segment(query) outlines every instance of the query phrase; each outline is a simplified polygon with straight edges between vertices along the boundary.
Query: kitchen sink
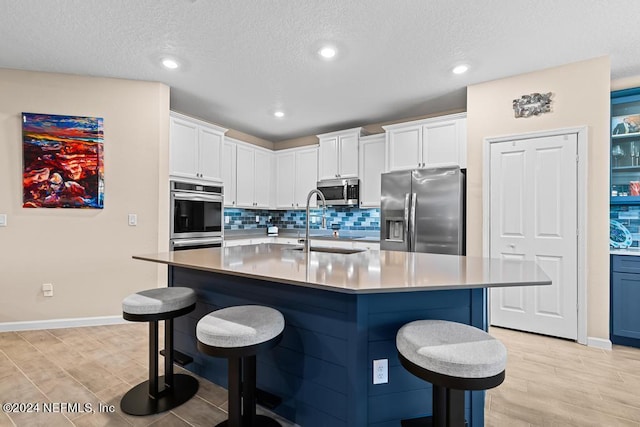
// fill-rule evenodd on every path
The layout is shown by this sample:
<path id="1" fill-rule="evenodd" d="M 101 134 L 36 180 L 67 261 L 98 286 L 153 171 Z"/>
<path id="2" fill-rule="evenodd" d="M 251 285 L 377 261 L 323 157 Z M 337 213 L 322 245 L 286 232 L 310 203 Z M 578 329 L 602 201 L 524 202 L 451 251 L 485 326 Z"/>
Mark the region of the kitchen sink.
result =
<path id="1" fill-rule="evenodd" d="M 362 252 L 366 249 L 354 249 L 334 247 L 311 247 L 309 251 L 316 252 L 332 253 L 341 254 L 352 254 Z M 305 249 L 302 247 L 297 247 L 290 250 L 298 251 L 302 251 Z"/>

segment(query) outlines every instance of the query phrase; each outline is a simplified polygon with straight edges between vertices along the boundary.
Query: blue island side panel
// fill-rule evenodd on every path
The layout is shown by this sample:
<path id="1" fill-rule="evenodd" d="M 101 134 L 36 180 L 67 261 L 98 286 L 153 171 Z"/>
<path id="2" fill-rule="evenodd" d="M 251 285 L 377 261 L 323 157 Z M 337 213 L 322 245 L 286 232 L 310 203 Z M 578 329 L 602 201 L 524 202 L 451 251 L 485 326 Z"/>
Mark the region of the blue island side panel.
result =
<path id="1" fill-rule="evenodd" d="M 453 320 L 486 329 L 484 290 L 428 291 L 369 294 L 349 294 L 181 268 L 170 267 L 170 285 L 192 287 L 199 297 L 195 311 L 175 320 L 175 348 L 195 358 L 188 369 L 222 386 L 227 387 L 227 364 L 225 359 L 209 357 L 199 353 L 196 348 L 195 327 L 199 319 L 210 312 L 223 307 L 246 304 L 259 304 L 276 308 L 284 314 L 286 325 L 283 339 L 277 348 L 258 354 L 257 387 L 281 397 L 283 402 L 273 411 L 304 427 L 343 426 L 347 427 L 370 426 L 382 427 L 398 426 L 401 419 L 431 414 L 431 385 L 406 372 L 399 363 L 395 346 L 395 334 L 404 323 L 420 319 L 438 319 Z M 484 392 L 467 393 L 467 418 L 473 427 L 483 426 Z M 372 385 L 372 359 L 389 358 L 389 384 Z"/>

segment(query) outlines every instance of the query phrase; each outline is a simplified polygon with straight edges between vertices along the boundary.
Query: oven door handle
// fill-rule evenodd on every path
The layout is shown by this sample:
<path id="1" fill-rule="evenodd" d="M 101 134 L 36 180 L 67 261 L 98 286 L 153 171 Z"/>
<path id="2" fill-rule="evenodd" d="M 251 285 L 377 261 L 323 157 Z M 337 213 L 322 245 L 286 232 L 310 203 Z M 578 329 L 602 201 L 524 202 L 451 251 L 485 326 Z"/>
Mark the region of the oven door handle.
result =
<path id="1" fill-rule="evenodd" d="M 200 238 L 196 239 L 189 239 L 173 240 L 173 246 L 177 248 L 186 246 L 190 246 L 196 244 L 201 244 L 205 245 L 218 243 L 222 244 L 223 240 L 222 238 Z"/>
<path id="2" fill-rule="evenodd" d="M 199 194 L 197 195 L 190 193 L 178 193 L 174 192 L 172 197 L 176 200 L 195 201 L 211 201 L 215 202 L 222 201 L 223 197 L 220 195 L 203 195 Z"/>

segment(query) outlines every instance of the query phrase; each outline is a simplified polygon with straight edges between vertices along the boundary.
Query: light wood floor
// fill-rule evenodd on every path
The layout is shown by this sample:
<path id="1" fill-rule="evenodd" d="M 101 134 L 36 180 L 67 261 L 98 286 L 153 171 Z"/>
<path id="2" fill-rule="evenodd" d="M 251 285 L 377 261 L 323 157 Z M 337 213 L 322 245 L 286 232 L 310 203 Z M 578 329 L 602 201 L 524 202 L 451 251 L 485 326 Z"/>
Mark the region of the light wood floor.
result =
<path id="1" fill-rule="evenodd" d="M 618 346 L 614 346 L 612 351 L 591 348 L 569 341 L 492 327 L 490 333 L 504 343 L 508 350 L 506 378 L 503 384 L 494 389 L 487 391 L 485 419 L 485 426 L 607 426 L 640 426 L 640 349 Z"/>
<path id="2" fill-rule="evenodd" d="M 0 333 L 0 402 L 42 402 L 91 403 L 95 413 L 62 412 L 43 414 L 41 405 L 39 413 L 6 413 L 0 410 L 0 427 L 65 426 L 212 426 L 226 418 L 226 391 L 205 380 L 200 379 L 200 389 L 196 397 L 170 412 L 147 417 L 130 417 L 119 410 L 120 397 L 134 385 L 146 379 L 147 349 L 147 324 L 132 324 L 10 333 Z M 568 341 L 494 328 L 490 332 L 505 343 L 509 352 L 506 380 L 501 386 L 486 393 L 486 426 L 640 426 L 640 349 L 616 347 L 611 351 L 588 348 Z M 114 405 L 115 413 L 97 413 L 99 403 Z M 292 425 L 283 421 L 284 427 Z"/>

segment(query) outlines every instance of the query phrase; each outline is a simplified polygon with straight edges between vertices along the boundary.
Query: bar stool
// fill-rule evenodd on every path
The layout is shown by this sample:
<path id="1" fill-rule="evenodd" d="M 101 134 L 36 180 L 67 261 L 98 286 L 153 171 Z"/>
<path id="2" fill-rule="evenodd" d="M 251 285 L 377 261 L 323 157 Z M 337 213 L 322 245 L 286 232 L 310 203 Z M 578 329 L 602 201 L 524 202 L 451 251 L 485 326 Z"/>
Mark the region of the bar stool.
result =
<path id="1" fill-rule="evenodd" d="M 438 320 L 419 320 L 407 324 L 401 327 L 396 336 L 396 344 L 400 361 L 403 367 L 416 376 L 433 384 L 433 416 L 401 421 L 403 427 L 423 425 L 431 425 L 439 427 L 465 426 L 464 407 L 464 390 L 486 390 L 497 386 L 502 383 L 505 377 L 505 369 L 507 354 L 506 349 L 501 342 L 482 330 L 465 324 Z"/>
<path id="2" fill-rule="evenodd" d="M 216 426 L 240 427 L 245 426 L 278 427 L 280 423 L 269 417 L 256 414 L 256 353 L 276 346 L 282 338 L 284 327 L 284 318 L 280 312 L 272 308 L 255 305 L 232 306 L 215 311 L 205 316 L 198 323 L 196 329 L 198 350 L 207 355 L 228 358 L 228 419 Z"/>
<path id="3" fill-rule="evenodd" d="M 181 287 L 169 287 L 146 290 L 128 296 L 122 301 L 123 317 L 126 321 L 149 322 L 149 379 L 132 388 L 122 397 L 120 405 L 123 412 L 138 416 L 154 414 L 166 411 L 176 407 L 187 401 L 196 394 L 199 387 L 198 380 L 191 376 L 173 373 L 173 318 L 189 313 L 195 309 L 196 295 L 192 289 Z M 165 321 L 165 350 L 164 354 L 165 376 L 158 377 L 158 323 L 161 319 Z"/>

